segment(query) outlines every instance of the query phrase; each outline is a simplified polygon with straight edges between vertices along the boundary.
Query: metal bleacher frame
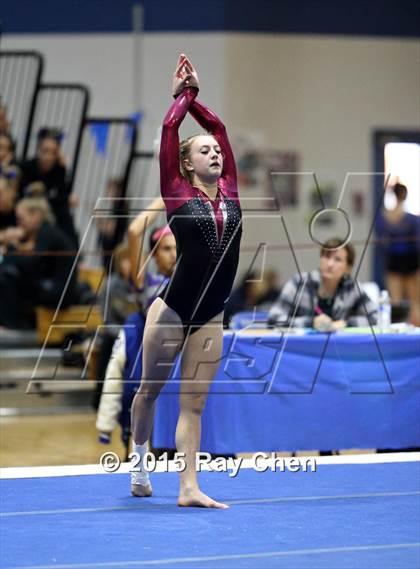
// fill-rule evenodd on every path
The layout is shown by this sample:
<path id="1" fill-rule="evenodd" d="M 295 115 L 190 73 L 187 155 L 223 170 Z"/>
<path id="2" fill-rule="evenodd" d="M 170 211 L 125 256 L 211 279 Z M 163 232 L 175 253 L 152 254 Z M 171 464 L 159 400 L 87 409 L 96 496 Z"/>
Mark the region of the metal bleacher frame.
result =
<path id="1" fill-rule="evenodd" d="M 74 153 L 72 157 L 71 163 L 67 163 L 67 168 L 71 173 L 68 179 L 69 186 L 71 189 L 75 176 L 80 150 L 80 144 L 83 131 L 87 118 L 88 111 L 90 103 L 90 94 L 89 90 L 85 85 L 77 83 L 40 83 L 37 89 L 35 103 L 32 112 L 30 124 L 25 138 L 24 157 L 29 159 L 29 150 L 31 139 L 36 137 L 37 130 L 34 123 L 36 118 L 37 104 L 39 105 L 42 94 L 49 91 L 53 93 L 62 91 L 67 92 L 79 93 L 82 98 L 81 110 L 78 127 L 75 134 Z M 43 126 L 61 128 L 59 121 L 55 120 L 47 120 L 37 127 Z M 66 108 L 63 106 L 64 112 Z"/>
<path id="2" fill-rule="evenodd" d="M 25 131 L 20 137 L 20 151 L 17 159 L 26 158 L 30 149 L 31 137 L 35 136 L 35 125 L 37 106 L 43 93 L 50 91 L 76 91 L 82 94 L 83 100 L 80 119 L 75 137 L 76 140 L 72 162 L 67 169 L 70 173 L 68 181 L 70 188 L 73 188 L 80 165 L 80 157 L 83 135 L 87 128 L 93 123 L 105 123 L 109 125 L 122 124 L 129 128 L 131 134 L 128 149 L 127 157 L 123 159 L 126 163 L 122 165 L 122 189 L 124 198 L 132 162 L 136 154 L 137 134 L 137 124 L 132 118 L 112 117 L 88 117 L 90 98 L 89 89 L 84 85 L 76 83 L 43 83 L 44 59 L 43 55 L 36 51 L 1 50 L 0 55 L 0 67 L 7 60 L 17 60 L 16 66 L 18 70 L 22 58 L 32 58 L 36 63 L 35 80 L 31 85 L 31 92 L 28 98 L 29 110 L 24 113 L 22 108 L 16 107 L 25 118 L 16 119 L 16 115 L 8 115 L 10 122 L 23 122 Z M 13 96 L 14 91 L 18 90 L 19 82 L 24 82 L 26 77 L 17 77 L 14 84 L 9 85 L 13 80 L 13 65 L 7 70 L 7 77 L 3 76 L 9 93 L 6 98 L 1 97 L 6 106 L 10 108 L 8 102 Z M 46 317 L 51 318 L 50 326 L 62 318 L 59 306 L 56 310 L 52 310 Z M 71 323 L 76 327 L 84 327 L 90 315 L 86 319 Z M 50 125 L 46 119 L 43 124 L 36 125 L 39 127 L 43 126 L 60 127 L 55 121 Z M 47 333 L 43 339 L 38 334 L 38 342 L 47 347 Z M 0 84 L 0 97 L 4 85 Z M 41 328 L 45 330 L 45 321 Z M 28 345 L 27 337 L 24 344 Z M 84 228 L 77 228 L 82 232 Z M 2 74 L 0 69 L 0 79 Z"/>
<path id="3" fill-rule="evenodd" d="M 60 128 L 67 124 L 72 128 L 76 125 L 76 130 L 71 139 L 71 156 L 66 155 L 69 187 L 73 192 L 78 171 L 80 167 L 83 135 L 92 123 L 122 124 L 127 127 L 131 139 L 121 138 L 122 144 L 127 144 L 127 152 L 121 149 L 121 176 L 123 197 L 125 197 L 132 164 L 139 156 L 149 158 L 154 154 L 136 152 L 138 133 L 137 124 L 132 118 L 112 117 L 89 117 L 90 94 L 86 85 L 75 83 L 43 82 L 45 63 L 43 55 L 36 50 L 0 50 L 0 98 L 8 110 L 12 136 L 18 140 L 17 159 L 22 160 L 33 154 L 33 138 L 42 126 Z M 60 373 L 63 350 L 69 348 L 64 346 L 63 340 L 69 333 L 82 331 L 94 334 L 102 321 L 98 305 L 74 306 L 64 310 L 50 310 L 40 307 L 37 311 L 39 316 L 42 312 L 42 321 L 38 320 L 36 331 L 12 333 L 1 338 L 0 345 L 0 365 L 7 363 L 5 375 L 2 379 L 0 387 L 20 391 L 21 380 L 28 381 L 31 368 L 47 380 L 33 383 L 34 393 L 41 396 L 40 402 L 31 398 L 32 403 L 23 403 L 23 408 L 6 405 L 4 409 L 0 407 L 0 413 L 15 414 L 38 412 L 45 403 L 42 394 L 54 389 L 51 380 L 58 370 L 60 384 L 63 377 Z M 60 93 L 78 92 L 82 98 L 69 98 L 73 108 L 80 112 L 75 120 L 69 119 L 65 109 L 59 110 L 52 105 L 51 122 L 48 117 L 37 124 L 37 107 L 46 93 Z M 95 369 L 95 355 L 92 348 L 87 348 L 87 364 L 81 374 L 71 369 L 64 372 L 74 381 L 70 391 L 85 391 L 88 386 L 83 379 L 87 377 L 95 377 L 89 368 Z M 63 396 L 54 395 L 57 401 L 56 411 L 69 401 Z M 113 156 L 112 145 L 109 160 L 118 162 L 118 156 Z M 100 277 L 97 269 L 92 269 L 96 282 Z M 48 109 L 48 97 L 43 112 L 43 117 Z M 62 124 L 57 124 L 56 117 L 61 118 Z M 82 233 L 85 228 L 78 226 L 78 231 Z M 55 399 L 50 403 L 56 406 Z M 73 270 L 78 270 L 76 264 Z M 86 269 L 80 274 L 86 274 Z M 30 64 L 25 61 L 35 62 Z"/>
<path id="4" fill-rule="evenodd" d="M 115 117 L 90 117 L 85 120 L 83 133 L 81 137 L 79 153 L 83 150 L 84 144 L 93 144 L 91 136 L 89 140 L 89 129 L 94 125 L 102 125 L 111 131 L 115 127 L 122 127 L 130 132 L 130 140 L 125 142 L 128 149 L 125 159 L 118 164 L 114 157 L 110 159 L 108 151 L 103 153 L 102 159 L 96 152 L 90 161 L 91 153 L 85 161 L 79 161 L 73 184 L 73 189 L 78 196 L 82 205 L 87 206 L 84 210 L 80 209 L 75 216 L 75 221 L 80 234 L 83 250 L 79 251 L 79 255 L 84 254 L 85 263 L 95 266 L 95 262 L 91 260 L 92 252 L 96 245 L 96 228 L 92 222 L 95 217 L 112 214 L 112 208 L 102 208 L 103 204 L 106 202 L 104 192 L 107 180 L 114 178 L 120 179 L 122 192 L 121 198 L 125 198 L 131 166 L 137 143 L 137 125 L 135 121 L 129 118 Z M 104 175 L 109 162 L 113 162 L 111 171 Z M 111 155 L 121 153 L 121 144 Z M 97 169 L 101 159 L 104 163 Z M 94 174 L 89 181 L 89 177 L 92 170 Z M 84 216 L 84 223 L 80 222 Z M 83 179 L 84 170 L 86 174 Z"/>
<path id="5" fill-rule="evenodd" d="M 22 134 L 22 147 L 20 151 L 19 139 L 14 132 L 12 127 L 12 133 L 17 141 L 18 158 L 23 158 L 28 141 L 29 134 L 31 129 L 36 103 L 38 93 L 44 68 L 44 60 L 43 56 L 40 52 L 33 50 L 30 51 L 10 50 L 0 51 L 0 97 L 7 107 L 8 105 L 8 99 L 4 97 L 3 88 L 1 82 L 4 72 L 4 62 L 9 59 L 30 58 L 34 60 L 38 66 L 35 75 L 36 79 L 34 85 L 34 89 L 31 97 L 30 98 L 29 109 L 27 116 L 26 125 L 24 125 L 24 132 Z M 13 126 L 13 118 L 9 114 L 9 119 L 12 118 L 11 122 Z"/>

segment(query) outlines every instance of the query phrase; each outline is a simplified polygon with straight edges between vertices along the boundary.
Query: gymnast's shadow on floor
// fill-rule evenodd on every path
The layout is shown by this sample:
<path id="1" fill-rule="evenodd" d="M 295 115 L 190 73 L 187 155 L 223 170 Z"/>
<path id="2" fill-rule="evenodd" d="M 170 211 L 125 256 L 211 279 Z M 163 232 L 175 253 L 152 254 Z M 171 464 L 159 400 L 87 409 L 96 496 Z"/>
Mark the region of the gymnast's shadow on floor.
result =
<path id="1" fill-rule="evenodd" d="M 155 513 L 160 515 L 163 513 L 188 515 L 188 513 L 196 512 L 213 511 L 211 512 L 221 511 L 216 508 L 184 507 L 179 507 L 177 504 L 177 496 L 170 496 L 162 495 L 143 498 L 132 497 L 130 494 L 119 498 L 114 507 L 116 510 L 121 508 L 121 513 L 128 512 L 126 513 L 139 510 L 143 513 Z M 218 502 L 219 501 L 233 504 L 233 501 L 217 497 Z"/>

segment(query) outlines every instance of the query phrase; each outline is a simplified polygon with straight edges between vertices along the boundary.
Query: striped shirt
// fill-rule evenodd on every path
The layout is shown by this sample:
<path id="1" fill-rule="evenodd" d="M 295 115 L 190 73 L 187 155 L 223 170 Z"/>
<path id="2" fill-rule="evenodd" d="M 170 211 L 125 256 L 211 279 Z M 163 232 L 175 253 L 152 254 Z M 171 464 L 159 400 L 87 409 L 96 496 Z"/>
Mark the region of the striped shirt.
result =
<path id="1" fill-rule="evenodd" d="M 269 324 L 274 324 L 282 326 L 312 327 L 314 318 L 317 314 L 315 310 L 319 303 L 318 292 L 321 281 L 321 276 L 319 270 L 311 271 L 296 275 L 285 284 L 277 300 L 272 306 L 269 312 L 268 319 Z M 339 283 L 332 301 L 331 312 L 332 321 L 345 320 L 348 327 L 364 327 L 377 324 L 377 312 L 371 300 L 354 279 L 345 274 Z"/>

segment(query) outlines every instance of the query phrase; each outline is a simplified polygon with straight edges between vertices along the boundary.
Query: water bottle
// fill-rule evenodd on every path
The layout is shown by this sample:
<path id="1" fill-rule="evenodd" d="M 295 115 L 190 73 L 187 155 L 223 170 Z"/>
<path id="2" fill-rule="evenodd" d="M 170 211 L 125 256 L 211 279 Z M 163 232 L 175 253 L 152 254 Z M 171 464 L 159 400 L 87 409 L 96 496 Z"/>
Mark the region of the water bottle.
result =
<path id="1" fill-rule="evenodd" d="M 378 325 L 380 332 L 385 332 L 390 329 L 391 321 L 391 305 L 389 295 L 387 290 L 382 290 L 380 294 L 379 300 L 378 313 Z"/>

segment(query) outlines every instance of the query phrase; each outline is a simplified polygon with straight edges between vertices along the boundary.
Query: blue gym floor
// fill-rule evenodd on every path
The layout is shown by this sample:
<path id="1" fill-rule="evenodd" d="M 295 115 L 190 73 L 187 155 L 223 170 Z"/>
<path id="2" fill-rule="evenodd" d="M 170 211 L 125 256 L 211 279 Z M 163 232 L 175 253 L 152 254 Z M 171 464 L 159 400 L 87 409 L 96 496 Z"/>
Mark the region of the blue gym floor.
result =
<path id="1" fill-rule="evenodd" d="M 202 489 L 218 500 L 229 502 L 229 510 L 186 509 L 177 507 L 178 474 L 170 473 L 152 475 L 154 494 L 153 498 L 133 498 L 129 493 L 129 475 L 120 474 L 1 479 L 1 548 L 0 559 L 2 568 L 72 569 L 93 568 L 128 568 L 165 566 L 179 568 L 209 567 L 249 568 L 264 567 L 325 569 L 420 568 L 420 462 L 393 462 L 369 464 L 336 464 L 318 465 L 316 472 L 257 472 L 252 469 L 242 469 L 236 478 L 230 478 L 227 473 L 205 472 L 200 474 Z"/>

